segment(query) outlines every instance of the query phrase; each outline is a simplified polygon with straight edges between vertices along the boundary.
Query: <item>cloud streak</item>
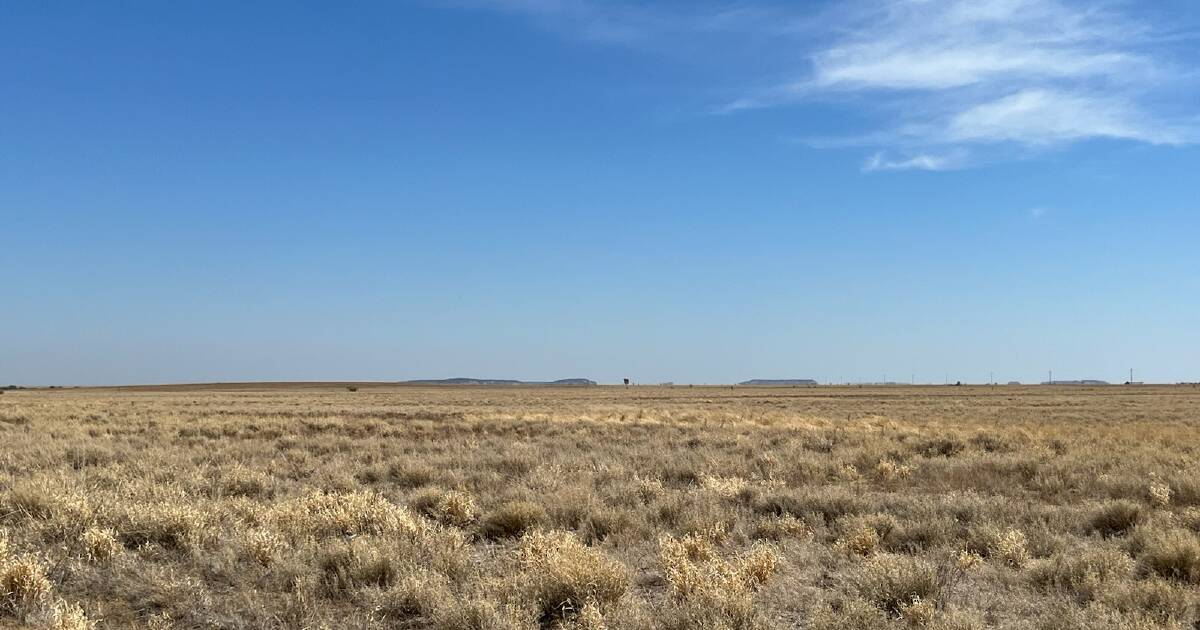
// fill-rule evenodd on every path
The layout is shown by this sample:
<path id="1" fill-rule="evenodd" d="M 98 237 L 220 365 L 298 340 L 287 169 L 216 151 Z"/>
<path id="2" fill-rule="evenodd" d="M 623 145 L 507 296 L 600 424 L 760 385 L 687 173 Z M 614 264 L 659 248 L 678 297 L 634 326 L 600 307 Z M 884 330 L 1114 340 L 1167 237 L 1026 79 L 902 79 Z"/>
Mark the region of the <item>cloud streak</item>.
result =
<path id="1" fill-rule="evenodd" d="M 810 146 L 865 147 L 873 151 L 863 164 L 863 171 L 952 170 L 1018 156 L 1028 156 L 1083 141 L 1102 139 L 1161 145 L 1180 145 L 1200 142 L 1197 81 L 1176 59 L 1180 40 L 1118 9 L 1135 6 L 1083 0 L 846 0 L 819 8 L 763 2 L 731 5 L 700 1 L 685 6 L 575 0 L 459 0 L 531 16 L 585 38 L 687 50 L 689 55 L 704 55 L 703 48 L 728 51 L 713 41 L 770 41 L 766 57 L 777 60 L 774 81 L 757 73 L 770 63 L 747 61 L 744 82 L 761 85 L 709 110 L 722 115 L 753 115 L 753 110 L 821 104 L 850 108 L 862 119 L 875 121 L 841 137 L 812 140 Z"/>
<path id="2" fill-rule="evenodd" d="M 1127 16 L 1095 5 L 1054 0 L 894 0 L 860 4 L 842 24 L 839 36 L 812 51 L 809 75 L 763 96 L 740 97 L 738 109 L 784 105 L 832 97 L 861 98 L 871 107 L 891 114 L 883 127 L 868 134 L 882 147 L 912 151 L 953 148 L 961 155 L 972 154 L 978 164 L 999 145 L 1021 146 L 1025 155 L 1091 139 L 1125 140 L 1158 145 L 1185 145 L 1197 141 L 1195 120 L 1173 120 L 1147 105 L 1161 86 L 1177 78 L 1179 73 L 1151 44 L 1152 29 Z M 879 167 L 864 170 L 887 170 L 886 166 L 929 169 L 939 162 L 916 159 L 878 162 Z"/>
<path id="3" fill-rule="evenodd" d="M 886 152 L 880 151 L 869 157 L 864 163 L 862 168 L 864 172 L 915 170 L 936 171 L 957 170 L 966 166 L 965 153 L 958 151 L 943 155 L 925 154 L 920 154 L 902 158 L 890 158 Z"/>

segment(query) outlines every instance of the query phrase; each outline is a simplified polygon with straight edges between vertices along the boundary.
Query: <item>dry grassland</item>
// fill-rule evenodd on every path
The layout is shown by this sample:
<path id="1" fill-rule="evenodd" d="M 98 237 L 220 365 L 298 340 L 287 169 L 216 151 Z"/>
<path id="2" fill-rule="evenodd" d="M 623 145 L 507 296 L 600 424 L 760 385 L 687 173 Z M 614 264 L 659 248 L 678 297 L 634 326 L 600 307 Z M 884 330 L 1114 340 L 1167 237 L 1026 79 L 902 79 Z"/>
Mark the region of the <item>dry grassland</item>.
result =
<path id="1" fill-rule="evenodd" d="M 1197 628 L 1200 593 L 1200 390 L 1185 387 L 776 389 L 720 388 L 386 388 L 363 385 L 354 393 L 343 387 L 9 392 L 0 397 L 0 627 L 293 628 L 579 629 L 890 628 Z"/>

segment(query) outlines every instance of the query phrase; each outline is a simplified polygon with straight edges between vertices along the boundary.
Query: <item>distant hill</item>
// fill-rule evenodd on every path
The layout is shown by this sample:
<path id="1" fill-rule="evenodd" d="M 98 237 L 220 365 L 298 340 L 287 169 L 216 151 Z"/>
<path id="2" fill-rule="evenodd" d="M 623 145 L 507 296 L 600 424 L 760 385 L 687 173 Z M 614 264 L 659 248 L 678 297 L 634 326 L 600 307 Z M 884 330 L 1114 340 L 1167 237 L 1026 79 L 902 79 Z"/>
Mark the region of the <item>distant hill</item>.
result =
<path id="1" fill-rule="evenodd" d="M 414 385 L 460 385 L 493 386 L 541 385 L 548 386 L 593 386 L 598 384 L 594 381 L 582 378 L 574 378 L 543 382 L 502 379 L 483 379 L 458 377 L 460 378 L 415 380 L 403 381 L 403 384 Z"/>
<path id="2" fill-rule="evenodd" d="M 816 380 L 810 379 L 752 379 L 738 383 L 738 385 L 761 386 L 814 386 L 818 384 Z"/>
<path id="3" fill-rule="evenodd" d="M 1041 385 L 1109 385 L 1109 382 L 1102 380 L 1096 380 L 1085 379 L 1081 380 L 1058 380 L 1042 382 Z"/>

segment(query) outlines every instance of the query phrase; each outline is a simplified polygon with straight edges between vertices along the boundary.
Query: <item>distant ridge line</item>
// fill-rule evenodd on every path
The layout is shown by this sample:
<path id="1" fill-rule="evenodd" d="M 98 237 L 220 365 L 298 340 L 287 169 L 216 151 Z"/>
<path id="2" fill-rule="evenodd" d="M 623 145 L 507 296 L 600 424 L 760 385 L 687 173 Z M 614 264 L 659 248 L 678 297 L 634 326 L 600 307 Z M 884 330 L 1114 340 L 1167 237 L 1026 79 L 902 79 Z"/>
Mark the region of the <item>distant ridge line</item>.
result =
<path id="1" fill-rule="evenodd" d="M 526 381 L 506 379 L 484 379 L 459 377 L 444 379 L 423 379 L 403 381 L 400 384 L 411 385 L 449 385 L 453 386 L 468 385 L 492 386 L 596 386 L 597 382 L 583 378 L 572 378 L 549 381 Z"/>
<path id="2" fill-rule="evenodd" d="M 737 383 L 738 385 L 757 386 L 815 386 L 819 384 L 815 379 L 753 379 Z"/>

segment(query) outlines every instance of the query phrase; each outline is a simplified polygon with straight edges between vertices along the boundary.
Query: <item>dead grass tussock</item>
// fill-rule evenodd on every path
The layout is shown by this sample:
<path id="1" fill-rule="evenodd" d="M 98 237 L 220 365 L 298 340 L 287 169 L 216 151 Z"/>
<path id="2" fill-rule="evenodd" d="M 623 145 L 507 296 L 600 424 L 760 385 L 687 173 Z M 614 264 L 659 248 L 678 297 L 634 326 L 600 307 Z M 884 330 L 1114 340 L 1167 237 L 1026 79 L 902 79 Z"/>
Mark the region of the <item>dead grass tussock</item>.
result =
<path id="1" fill-rule="evenodd" d="M 688 627 L 751 627 L 755 622 L 754 595 L 778 569 L 781 559 L 777 551 L 768 545 L 757 543 L 748 550 L 729 558 L 721 558 L 710 536 L 690 535 L 678 539 L 668 536 L 659 540 L 660 560 L 675 607 L 672 614 L 678 622 L 683 619 Z"/>
<path id="2" fill-rule="evenodd" d="M 46 626 L 49 630 L 92 630 L 97 627 L 96 622 L 88 618 L 79 604 L 75 603 L 70 604 L 60 601 L 51 609 Z"/>
<path id="3" fill-rule="evenodd" d="M 540 620 L 573 619 L 590 603 L 602 609 L 614 605 L 627 590 L 631 579 L 624 565 L 581 543 L 574 535 L 563 532 L 534 532 L 524 535 L 517 548 L 517 559 L 522 569 L 522 574 L 519 580 L 527 601 L 537 608 Z"/>
<path id="4" fill-rule="evenodd" d="M 413 509 L 426 516 L 443 524 L 462 528 L 471 525 L 479 518 L 479 510 L 473 497 L 466 493 L 458 491 L 451 491 L 434 488 L 429 488 L 418 492 L 409 499 L 409 504 Z"/>
<path id="5" fill-rule="evenodd" d="M 480 527 L 480 531 L 484 537 L 492 539 L 512 538 L 517 537 L 548 522 L 549 518 L 546 509 L 535 503 L 527 501 L 514 501 L 502 505 L 485 516 Z"/>
<path id="6" fill-rule="evenodd" d="M 910 617 L 921 613 L 908 611 L 915 605 L 923 609 L 929 604 L 936 603 L 940 592 L 940 584 L 935 566 L 925 560 L 890 554 L 880 554 L 864 562 L 854 579 L 859 595 L 892 617 L 901 618 L 907 613 Z"/>
<path id="7" fill-rule="evenodd" d="M 1125 500 L 1117 500 L 1108 503 L 1094 511 L 1088 523 L 1090 530 L 1106 537 L 1119 536 L 1126 534 L 1146 519 L 1145 510 L 1136 502 Z"/>
<path id="8" fill-rule="evenodd" d="M 43 610 L 51 601 L 53 587 L 46 574 L 47 569 L 42 561 L 32 556 L 26 555 L 6 558 L 0 566 L 0 611 L 24 620 Z"/>
<path id="9" fill-rule="evenodd" d="M 357 491 L 348 493 L 314 493 L 276 505 L 269 509 L 266 520 L 273 523 L 279 531 L 294 539 L 310 536 L 321 538 L 367 534 L 394 534 L 417 536 L 426 531 L 426 527 L 405 508 L 391 502 L 379 495 L 370 491 Z"/>
<path id="10" fill-rule="evenodd" d="M 1082 602 L 1087 602 L 1096 598 L 1111 584 L 1123 581 L 1130 577 L 1134 568 L 1134 561 L 1121 550 L 1111 548 L 1085 549 L 1072 550 L 1035 563 L 1030 569 L 1030 580 L 1038 587 L 1044 590 L 1055 590 L 1074 597 Z"/>
<path id="11" fill-rule="evenodd" d="M 1165 530 L 1149 529 L 1137 532 L 1137 537 L 1133 544 L 1139 565 L 1144 573 L 1156 575 L 1174 581 L 1191 584 L 1200 584 L 1200 540 L 1195 533 L 1187 530 L 1174 528 Z"/>
<path id="12" fill-rule="evenodd" d="M 79 542 L 88 561 L 97 564 L 102 564 L 110 561 L 122 552 L 123 548 L 117 539 L 117 534 L 114 529 L 92 526 L 83 531 L 80 535 Z"/>

